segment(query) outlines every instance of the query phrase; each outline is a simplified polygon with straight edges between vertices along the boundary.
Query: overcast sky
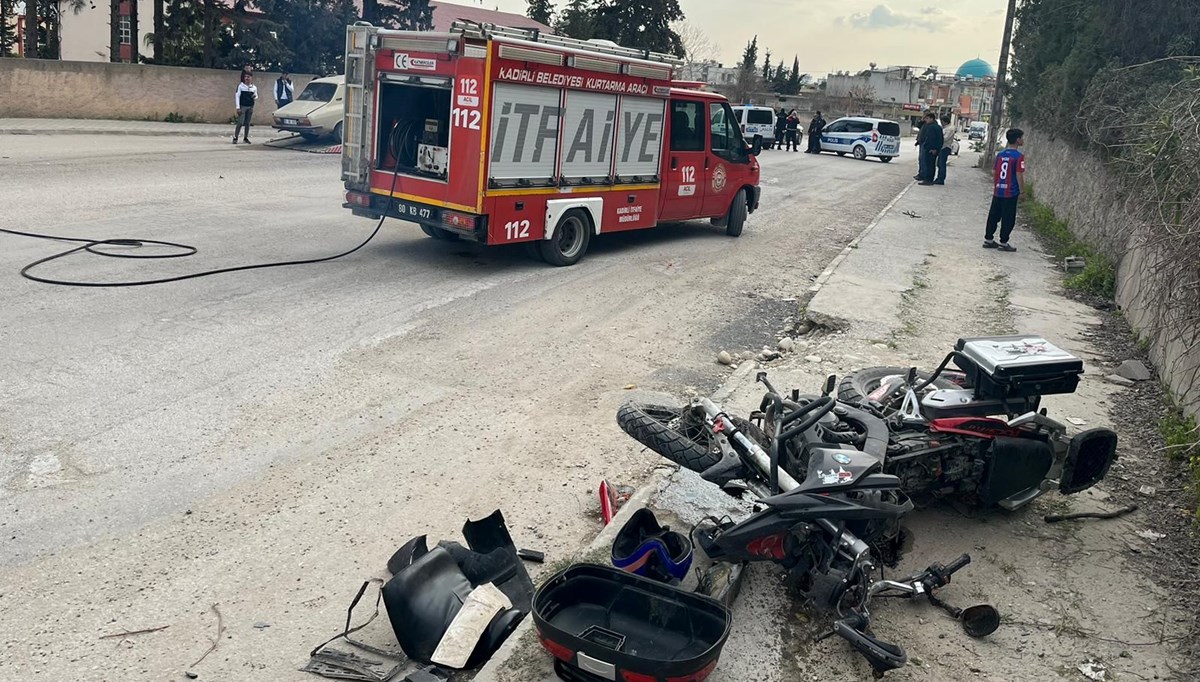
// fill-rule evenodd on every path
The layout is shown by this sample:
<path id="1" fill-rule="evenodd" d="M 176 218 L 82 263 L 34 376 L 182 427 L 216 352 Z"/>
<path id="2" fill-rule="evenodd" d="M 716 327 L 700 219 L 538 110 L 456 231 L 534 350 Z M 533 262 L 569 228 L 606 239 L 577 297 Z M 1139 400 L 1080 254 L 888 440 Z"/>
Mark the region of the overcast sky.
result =
<path id="1" fill-rule="evenodd" d="M 764 48 L 770 48 L 774 58 L 784 57 L 789 67 L 794 54 L 799 56 L 802 71 L 821 77 L 832 70 L 860 70 L 873 61 L 881 65 L 938 66 L 942 72 L 953 72 L 965 60 L 980 57 L 995 65 L 1003 32 L 1005 0 L 809 0 L 679 0 L 688 21 L 702 30 L 721 48 L 718 60 L 730 65 L 738 61 L 746 43 L 757 33 L 762 60 Z M 525 0 L 483 0 L 481 4 L 524 14 L 527 6 Z M 460 4 L 472 4 L 472 0 L 448 0 Z M 557 0 L 560 9 L 565 0 Z"/>

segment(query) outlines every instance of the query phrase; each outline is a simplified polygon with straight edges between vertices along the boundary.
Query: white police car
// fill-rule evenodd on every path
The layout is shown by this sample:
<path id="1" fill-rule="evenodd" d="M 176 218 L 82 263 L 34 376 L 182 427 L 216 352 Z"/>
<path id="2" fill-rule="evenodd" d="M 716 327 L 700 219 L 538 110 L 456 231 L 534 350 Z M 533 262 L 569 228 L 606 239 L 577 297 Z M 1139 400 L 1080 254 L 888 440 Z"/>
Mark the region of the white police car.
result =
<path id="1" fill-rule="evenodd" d="M 770 149 L 774 143 L 774 129 L 776 118 L 774 110 L 769 107 L 744 105 L 732 107 L 740 125 L 744 138 L 750 143 L 757 137 L 761 138 L 764 148 Z"/>
<path id="2" fill-rule="evenodd" d="M 861 161 L 869 157 L 877 157 L 882 162 L 890 162 L 892 158 L 900 155 L 900 126 L 897 122 L 884 119 L 861 117 L 842 117 L 825 126 L 820 138 L 820 152 L 834 152 L 841 156 L 849 153 Z"/>

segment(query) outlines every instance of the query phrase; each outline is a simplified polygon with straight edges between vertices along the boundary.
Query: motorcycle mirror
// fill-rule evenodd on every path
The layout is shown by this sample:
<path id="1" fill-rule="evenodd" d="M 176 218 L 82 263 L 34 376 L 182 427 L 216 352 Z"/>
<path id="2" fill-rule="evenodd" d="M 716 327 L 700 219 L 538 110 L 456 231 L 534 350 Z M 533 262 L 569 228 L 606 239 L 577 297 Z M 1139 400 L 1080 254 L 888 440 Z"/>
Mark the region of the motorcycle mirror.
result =
<path id="1" fill-rule="evenodd" d="M 767 372 L 761 371 L 756 374 L 756 383 L 766 383 L 767 379 Z"/>
<path id="2" fill-rule="evenodd" d="M 1000 624 L 1000 615 L 996 608 L 988 604 L 980 604 L 966 608 L 960 616 L 960 621 L 965 633 L 974 638 L 981 638 L 994 632 Z"/>
<path id="3" fill-rule="evenodd" d="M 837 385 L 837 375 L 831 374 L 826 377 L 822 396 L 831 396 Z"/>

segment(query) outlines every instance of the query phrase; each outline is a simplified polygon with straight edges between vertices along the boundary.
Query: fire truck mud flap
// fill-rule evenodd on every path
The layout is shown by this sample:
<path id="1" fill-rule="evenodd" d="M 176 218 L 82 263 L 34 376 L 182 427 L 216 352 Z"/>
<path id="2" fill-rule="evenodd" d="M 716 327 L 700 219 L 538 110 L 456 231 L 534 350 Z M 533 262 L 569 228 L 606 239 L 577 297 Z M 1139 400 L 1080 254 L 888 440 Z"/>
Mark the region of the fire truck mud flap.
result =
<path id="1" fill-rule="evenodd" d="M 754 186 L 746 188 L 748 201 L 747 204 L 748 213 L 753 213 L 758 210 L 761 192 L 761 188 L 757 186 Z"/>
<path id="2" fill-rule="evenodd" d="M 594 197 L 592 198 L 555 199 L 547 201 L 544 240 L 551 240 L 554 236 L 554 232 L 564 214 L 573 209 L 580 209 L 586 211 L 590 216 L 595 234 L 600 234 L 603 211 L 603 197 Z"/>

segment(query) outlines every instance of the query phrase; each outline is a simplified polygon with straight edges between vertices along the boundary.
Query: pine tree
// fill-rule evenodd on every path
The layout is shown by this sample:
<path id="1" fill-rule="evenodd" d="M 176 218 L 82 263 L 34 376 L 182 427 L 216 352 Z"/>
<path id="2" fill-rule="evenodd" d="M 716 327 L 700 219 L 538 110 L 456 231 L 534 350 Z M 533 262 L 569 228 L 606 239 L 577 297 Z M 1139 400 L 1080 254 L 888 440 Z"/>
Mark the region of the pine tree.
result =
<path id="1" fill-rule="evenodd" d="M 611 40 L 627 47 L 672 54 L 681 57 L 685 56 L 682 40 L 672 27 L 673 23 L 682 20 L 684 15 L 677 0 L 610 0 L 605 4 L 600 5 L 594 13 L 594 37 Z"/>
<path id="2" fill-rule="evenodd" d="M 797 94 L 801 91 L 802 82 L 799 67 L 798 54 L 794 59 L 791 72 L 787 80 L 786 90 L 787 94 Z"/>
<path id="3" fill-rule="evenodd" d="M 771 53 L 768 47 L 765 52 L 762 75 L 763 82 L 770 83 L 772 80 L 772 74 Z"/>
<path id="4" fill-rule="evenodd" d="M 753 37 L 752 41 L 748 42 L 738 67 L 744 72 L 752 73 L 756 70 L 758 49 L 757 42 L 757 36 Z"/>
<path id="5" fill-rule="evenodd" d="M 423 31 L 430 30 L 433 24 L 432 17 L 433 10 L 428 0 L 405 0 L 403 7 L 396 13 L 396 23 L 394 27 L 404 30 Z"/>
<path id="6" fill-rule="evenodd" d="M 12 56 L 16 43 L 15 19 L 9 19 L 15 16 L 15 0 L 0 0 L 0 57 L 7 57 Z"/>
<path id="7" fill-rule="evenodd" d="M 552 23 L 555 11 L 554 6 L 550 0 L 527 0 L 528 7 L 527 16 L 532 20 L 548 26 Z"/>
<path id="8" fill-rule="evenodd" d="M 594 7 L 591 0 L 569 0 L 554 26 L 559 34 L 582 40 L 587 40 L 594 37 L 595 27 Z"/>

